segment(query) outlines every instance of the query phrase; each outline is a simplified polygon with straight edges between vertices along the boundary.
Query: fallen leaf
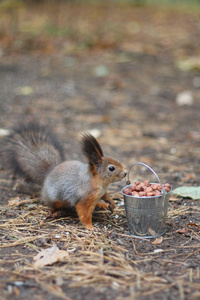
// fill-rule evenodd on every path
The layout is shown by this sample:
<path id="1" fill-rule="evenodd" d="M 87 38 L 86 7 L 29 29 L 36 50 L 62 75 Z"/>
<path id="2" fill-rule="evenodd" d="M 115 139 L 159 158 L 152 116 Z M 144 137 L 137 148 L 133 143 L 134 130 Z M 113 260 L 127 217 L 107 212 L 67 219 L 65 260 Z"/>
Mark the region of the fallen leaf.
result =
<path id="1" fill-rule="evenodd" d="M 61 250 L 57 247 L 58 246 L 54 244 L 52 247 L 45 249 L 38 253 L 34 258 L 35 261 L 34 266 L 37 267 L 43 267 L 47 265 L 50 265 L 68 256 L 69 254 L 68 252 L 64 250 Z"/>
<path id="2" fill-rule="evenodd" d="M 157 244 L 161 244 L 163 240 L 163 236 L 161 236 L 157 238 L 152 242 L 152 244 L 157 245 Z"/>
<path id="3" fill-rule="evenodd" d="M 200 57 L 188 57 L 177 61 L 176 63 L 179 69 L 181 69 L 183 71 L 199 71 L 200 69 Z"/>
<path id="4" fill-rule="evenodd" d="M 15 198 L 14 198 L 8 201 L 8 205 L 11 206 L 16 206 L 20 204 L 20 199 L 21 198 L 17 197 Z"/>
<path id="5" fill-rule="evenodd" d="M 200 199 L 200 186 L 195 187 L 189 186 L 183 186 L 179 187 L 173 190 L 172 193 L 178 195 L 182 197 L 191 198 L 195 200 Z"/>
<path id="6" fill-rule="evenodd" d="M 21 198 L 18 197 L 14 198 L 8 201 L 8 205 L 11 206 L 17 206 L 28 203 L 31 203 L 35 200 L 31 199 L 27 199 L 21 200 L 19 199 Z"/>

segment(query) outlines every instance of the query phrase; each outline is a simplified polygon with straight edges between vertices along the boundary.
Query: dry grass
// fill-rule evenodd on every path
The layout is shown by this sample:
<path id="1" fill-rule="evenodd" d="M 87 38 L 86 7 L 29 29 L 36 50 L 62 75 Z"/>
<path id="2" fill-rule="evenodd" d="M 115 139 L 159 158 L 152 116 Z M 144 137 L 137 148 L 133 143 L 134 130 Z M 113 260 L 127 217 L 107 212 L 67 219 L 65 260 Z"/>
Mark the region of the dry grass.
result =
<path id="1" fill-rule="evenodd" d="M 199 252 L 199 245 L 193 242 L 200 239 L 199 227 L 190 226 L 190 239 L 186 241 L 182 237 L 182 243 L 173 243 L 175 232 L 165 235 L 162 244 L 153 246 L 151 240 L 139 240 L 131 237 L 127 232 L 124 207 L 118 206 L 112 217 L 109 212 L 94 212 L 94 223 L 98 230 L 94 232 L 86 231 L 79 222 L 76 215 L 56 220 L 44 220 L 48 213 L 48 209 L 38 202 L 38 198 L 27 198 L 23 199 L 13 198 L 10 205 L 1 205 L 1 222 L 0 226 L 1 234 L 0 252 L 4 249 L 8 250 L 3 255 L 0 261 L 0 269 L 4 294 L 9 294 L 5 287 L 8 282 L 21 282 L 25 285 L 30 279 L 39 288 L 62 299 L 70 299 L 63 290 L 64 283 L 68 282 L 70 288 L 80 288 L 86 286 L 102 288 L 107 287 L 117 290 L 125 295 L 123 299 L 136 299 L 142 296 L 150 296 L 174 288 L 178 289 L 180 298 L 184 299 L 185 290 L 200 292 L 200 288 L 197 283 L 200 279 L 199 269 L 185 268 L 187 259 Z M 52 246 L 56 243 L 59 248 L 68 251 L 69 256 L 57 263 L 41 268 L 35 268 L 33 257 L 41 250 Z M 192 212 L 190 206 L 186 206 L 175 209 L 170 208 L 168 216 L 168 224 L 172 223 L 181 216 L 190 213 L 199 213 L 199 206 L 192 206 Z M 166 265 L 174 263 L 174 258 L 179 266 L 179 276 L 162 272 Z M 155 272 L 145 270 L 144 266 L 156 261 L 161 265 Z M 15 294 L 20 293 L 19 287 L 15 286 Z M 121 197 L 119 193 L 115 193 L 115 196 Z M 159 253 L 153 250 L 161 249 Z M 12 213 L 14 217 L 7 217 Z M 173 197 L 172 202 L 177 201 Z"/>

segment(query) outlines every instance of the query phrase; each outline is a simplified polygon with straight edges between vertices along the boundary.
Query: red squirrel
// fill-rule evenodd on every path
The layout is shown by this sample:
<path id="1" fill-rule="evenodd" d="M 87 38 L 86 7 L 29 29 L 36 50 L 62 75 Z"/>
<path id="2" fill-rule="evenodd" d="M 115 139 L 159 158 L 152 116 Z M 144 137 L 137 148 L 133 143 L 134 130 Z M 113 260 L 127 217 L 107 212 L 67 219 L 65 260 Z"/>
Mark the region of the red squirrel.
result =
<path id="1" fill-rule="evenodd" d="M 94 137 L 89 134 L 84 134 L 81 141 L 82 152 L 86 157 L 89 163 L 85 163 L 75 160 L 65 161 L 63 147 L 54 134 L 49 131 L 46 127 L 31 123 L 14 130 L 12 134 L 6 138 L 2 148 L 4 165 L 6 169 L 11 169 L 14 174 L 22 176 L 25 180 L 40 184 L 42 187 L 41 195 L 43 200 L 54 212 L 71 207 L 75 207 L 80 220 L 86 229 L 94 229 L 92 222 L 92 214 L 96 206 L 104 209 L 115 208 L 114 200 L 108 196 L 107 189 L 109 184 L 123 179 L 127 173 L 122 165 L 117 161 L 112 158 L 104 156 L 102 148 Z"/>

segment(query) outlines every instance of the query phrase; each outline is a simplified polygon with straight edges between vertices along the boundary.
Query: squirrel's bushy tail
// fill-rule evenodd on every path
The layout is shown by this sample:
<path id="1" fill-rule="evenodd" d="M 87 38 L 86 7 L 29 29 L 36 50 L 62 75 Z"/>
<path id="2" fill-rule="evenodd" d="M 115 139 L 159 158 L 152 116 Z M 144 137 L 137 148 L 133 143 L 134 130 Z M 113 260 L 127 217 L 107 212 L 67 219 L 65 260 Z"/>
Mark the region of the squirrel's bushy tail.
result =
<path id="1" fill-rule="evenodd" d="M 5 169 L 10 169 L 14 174 L 19 175 L 29 181 L 37 183 L 42 184 L 48 172 L 53 168 L 60 163 L 64 161 L 64 152 L 62 146 L 55 136 L 50 132 L 48 128 L 32 123 L 26 126 L 22 126 L 14 130 L 12 134 L 6 138 L 2 145 L 3 165 Z"/>

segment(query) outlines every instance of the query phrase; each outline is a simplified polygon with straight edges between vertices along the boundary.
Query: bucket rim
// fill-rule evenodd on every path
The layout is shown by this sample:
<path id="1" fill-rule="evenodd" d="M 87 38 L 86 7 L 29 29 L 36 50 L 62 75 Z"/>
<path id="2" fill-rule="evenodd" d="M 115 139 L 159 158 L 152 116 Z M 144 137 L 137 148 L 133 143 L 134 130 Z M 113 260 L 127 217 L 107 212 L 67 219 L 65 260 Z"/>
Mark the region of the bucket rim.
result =
<path id="1" fill-rule="evenodd" d="M 138 239 L 154 239 L 159 237 L 165 234 L 166 233 L 166 229 L 163 230 L 165 231 L 161 231 L 163 232 L 156 235 L 142 236 L 137 235 L 129 233 L 130 235 L 131 236 Z"/>

